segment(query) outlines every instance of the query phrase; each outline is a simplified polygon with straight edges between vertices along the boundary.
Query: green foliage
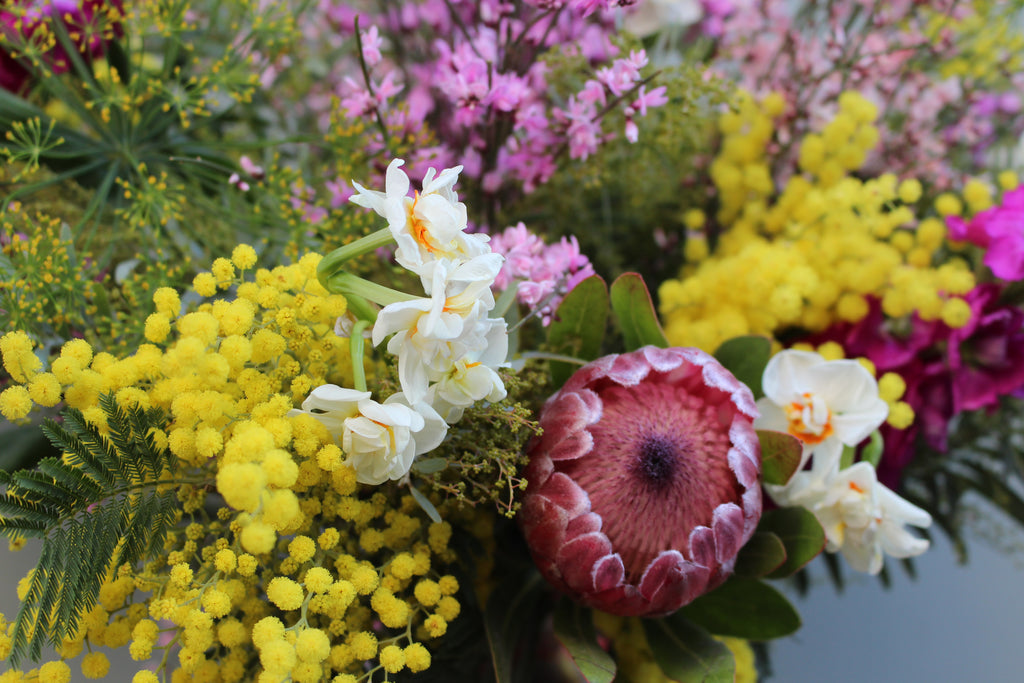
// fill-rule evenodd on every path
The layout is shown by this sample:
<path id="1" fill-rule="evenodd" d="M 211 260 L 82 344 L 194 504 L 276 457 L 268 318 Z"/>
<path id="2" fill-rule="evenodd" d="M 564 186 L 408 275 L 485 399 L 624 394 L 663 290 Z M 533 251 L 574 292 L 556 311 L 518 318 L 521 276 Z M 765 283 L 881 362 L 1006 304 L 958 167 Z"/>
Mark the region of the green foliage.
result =
<path id="1" fill-rule="evenodd" d="M 725 341 L 714 353 L 715 358 L 738 379 L 750 388 L 756 400 L 763 397 L 762 380 L 764 370 L 771 356 L 771 342 L 767 337 L 755 336 L 742 336 Z"/>
<path id="2" fill-rule="evenodd" d="M 761 452 L 762 464 L 762 476 L 764 483 L 778 485 L 785 485 L 790 479 L 800 466 L 802 455 L 802 444 L 798 439 L 787 433 L 765 430 L 757 430 Z"/>
<path id="3" fill-rule="evenodd" d="M 599 276 L 593 275 L 580 283 L 562 300 L 548 329 L 548 347 L 552 353 L 588 361 L 594 360 L 600 356 L 609 313 L 609 295 L 604 280 Z M 550 367 L 553 385 L 560 388 L 579 367 L 569 362 L 552 361 Z"/>
<path id="4" fill-rule="evenodd" d="M 553 626 L 555 635 L 570 654 L 588 683 L 610 683 L 615 678 L 617 666 L 614 659 L 599 645 L 593 622 L 593 614 L 591 609 L 582 606 L 563 596 L 555 608 Z"/>
<path id="5" fill-rule="evenodd" d="M 133 565 L 160 552 L 167 532 L 176 520 L 177 501 L 175 482 L 167 478 L 176 461 L 169 451 L 158 447 L 151 432 L 166 425 L 162 411 L 120 407 L 109 393 L 99 400 L 109 431 L 105 434 L 74 408 L 63 411 L 63 422 L 48 421 L 42 429 L 53 444 L 64 452 L 63 458 L 44 458 L 35 470 L 0 473 L 6 491 L 0 498 L 0 532 L 13 539 L 35 537 L 43 539 L 42 552 L 14 626 L 11 661 L 15 666 L 24 656 L 38 661 L 45 642 L 58 647 L 63 639 L 75 635 L 83 616 L 93 608 L 101 585 L 110 571 L 125 564 Z"/>
<path id="6" fill-rule="evenodd" d="M 0 142 L 0 160 L 5 157 L 12 172 L 0 175 L 4 210 L 14 202 L 30 203 L 52 190 L 84 198 L 70 211 L 46 210 L 68 224 L 78 249 L 93 256 L 108 272 L 141 256 L 144 262 L 207 263 L 226 254 L 240 241 L 265 244 L 266 262 L 278 263 L 360 233 L 363 217 L 347 218 L 331 208 L 324 181 L 338 177 L 353 178 L 370 164 L 365 152 L 367 135 L 362 126 L 332 119 L 328 135 L 312 137 L 310 131 L 322 128 L 313 111 L 302 117 L 284 102 L 302 101 L 319 82 L 307 71 L 328 70 L 332 54 L 302 55 L 306 68 L 283 72 L 273 88 L 262 87 L 261 70 L 287 71 L 281 57 L 297 58 L 308 46 L 297 20 L 313 3 L 309 0 L 287 0 L 268 6 L 246 0 L 199 4 L 178 0 L 163 3 L 126 3 L 124 17 L 101 15 L 94 30 L 110 39 L 101 58 L 75 50 L 63 22 L 43 19 L 56 41 L 72 58 L 67 74 L 48 73 L 50 60 L 38 59 L 39 76 L 24 97 L 0 90 L 0 127 L 12 133 Z M 266 170 L 254 178 L 239 168 L 238 155 L 245 153 Z M 20 52 L 20 35 L 0 36 L 8 51 Z M 227 182 L 235 172 L 247 186 Z M 31 178 L 37 166 L 51 171 Z M 408 152 L 405 140 L 393 152 Z"/>
<path id="7" fill-rule="evenodd" d="M 787 554 L 785 546 L 779 537 L 772 532 L 757 531 L 743 547 L 738 555 L 734 571 L 737 576 L 744 578 L 757 578 L 765 576 L 779 568 L 787 560 Z"/>
<path id="8" fill-rule="evenodd" d="M 669 679 L 687 683 L 731 683 L 735 678 L 735 661 L 732 654 L 724 644 L 716 640 L 701 627 L 689 620 L 680 611 L 664 618 L 643 620 L 644 632 L 656 662 Z"/>
<path id="9" fill-rule="evenodd" d="M 782 637 L 793 633 L 800 627 L 801 621 L 799 615 L 783 594 L 765 583 L 750 579 L 733 578 L 715 590 L 696 599 L 680 611 L 686 618 L 717 635 L 729 636 L 761 641 Z"/>
<path id="10" fill-rule="evenodd" d="M 810 511 L 801 507 L 773 509 L 763 514 L 757 531 L 771 533 L 779 538 L 786 550 L 786 561 L 767 576 L 774 578 L 782 578 L 792 574 L 804 566 L 824 549 L 826 538 L 821 525 Z"/>
<path id="11" fill-rule="evenodd" d="M 611 304 L 616 318 L 616 322 L 622 334 L 627 352 L 632 351 L 648 344 L 666 349 L 669 345 L 662 329 L 648 289 L 642 277 L 636 273 L 625 273 L 616 279 L 611 286 L 610 291 Z"/>

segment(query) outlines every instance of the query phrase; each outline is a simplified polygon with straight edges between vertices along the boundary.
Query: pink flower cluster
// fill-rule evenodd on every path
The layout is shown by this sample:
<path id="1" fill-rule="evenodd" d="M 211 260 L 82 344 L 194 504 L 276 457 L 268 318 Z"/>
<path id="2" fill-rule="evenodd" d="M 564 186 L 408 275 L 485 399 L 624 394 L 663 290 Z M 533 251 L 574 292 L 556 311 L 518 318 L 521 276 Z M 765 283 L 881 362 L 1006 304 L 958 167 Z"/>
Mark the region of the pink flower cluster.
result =
<path id="1" fill-rule="evenodd" d="M 897 430 L 886 424 L 880 428 L 885 441 L 885 450 L 878 468 L 879 480 L 890 486 L 896 486 L 903 469 L 913 457 L 918 435 L 932 448 L 945 452 L 951 419 L 963 411 L 997 408 L 1000 398 L 1024 390 L 1024 310 L 1001 303 L 1002 286 L 989 283 L 979 285 L 964 297 L 972 309 L 971 321 L 963 328 L 953 329 L 937 321 L 923 321 L 916 316 L 906 321 L 886 321 L 878 300 L 872 301 L 869 314 L 855 325 L 840 323 L 813 340 L 818 343 L 828 340 L 838 341 L 851 357 L 866 357 L 874 363 L 879 373 L 896 372 L 906 381 L 907 389 L 903 398 L 915 411 L 915 422 L 906 430 Z"/>
<path id="2" fill-rule="evenodd" d="M 418 0 L 359 16 L 358 36 L 368 73 L 364 76 L 359 63 L 343 60 L 333 66 L 321 103 L 336 95 L 348 116 L 387 130 L 388 138 L 420 133 L 425 122 L 437 141 L 414 150 L 406 159 L 412 172 L 462 164 L 464 177 L 475 179 L 486 194 L 495 197 L 507 191 L 529 193 L 552 176 L 560 157 L 585 158 L 614 136 L 604 123 L 609 111 L 618 110 L 625 119 L 622 133 L 633 142 L 639 137 L 636 119 L 666 102 L 664 87 L 648 88 L 641 72 L 648 62 L 643 50 L 619 57 L 609 38 L 614 31 L 613 15 L 609 8 L 619 3 L 608 0 L 506 2 L 491 0 L 473 3 Z M 578 92 L 554 93 L 542 55 L 559 46 L 584 58 L 594 72 Z M 357 37 L 355 10 L 339 0 L 321 0 L 321 14 L 341 37 Z M 382 132 L 371 154 L 388 145 Z"/>
<path id="3" fill-rule="evenodd" d="M 557 244 L 545 245 L 542 239 L 531 232 L 521 222 L 490 238 L 490 245 L 493 252 L 501 254 L 505 257 L 505 262 L 493 285 L 495 290 L 502 291 L 513 285 L 517 287 L 517 297 L 519 302 L 532 309 L 537 309 L 544 325 L 548 325 L 562 298 L 584 279 L 595 274 L 589 259 L 579 251 L 579 246 L 575 237 L 563 238 Z"/>
<path id="4" fill-rule="evenodd" d="M 783 93 L 789 106 L 778 124 L 779 142 L 784 146 L 832 118 L 837 110 L 837 98 L 843 90 L 856 90 L 879 106 L 881 139 L 867 165 L 870 172 L 894 172 L 901 176 L 928 177 L 941 189 L 951 186 L 963 173 L 972 171 L 963 164 L 984 164 L 984 153 L 1003 132 L 1006 141 L 1024 129 L 1020 107 L 1001 106 L 1006 94 L 1024 87 L 1024 74 L 1009 74 L 998 90 L 975 77 L 943 76 L 921 65 L 940 64 L 959 54 L 956 36 L 949 26 L 932 35 L 927 20 L 934 14 L 950 15 L 950 25 L 974 11 L 971 4 L 945 0 L 928 3 L 928 12 L 921 12 L 921 1 L 903 0 L 881 3 L 845 0 L 824 4 L 735 0 L 735 11 L 725 19 L 714 67 L 728 76 L 737 77 L 744 88 L 761 96 L 771 91 Z M 795 168 L 795 149 L 781 159 L 779 172 Z"/>
<path id="5" fill-rule="evenodd" d="M 976 214 L 969 222 L 957 216 L 947 217 L 950 239 L 970 242 L 985 249 L 984 262 L 998 279 L 1009 281 L 1024 280 L 1024 186 L 1004 193 L 1001 204 Z"/>
<path id="6" fill-rule="evenodd" d="M 121 0 L 6 0 L 0 12 L 0 88 L 13 92 L 21 92 L 32 78 L 31 66 L 21 56 L 23 47 L 32 43 L 36 34 L 45 23 L 57 19 L 65 21 L 72 36 L 78 36 L 79 48 L 83 54 L 94 56 L 102 55 L 107 47 L 102 38 L 98 18 L 107 6 L 121 9 Z M 47 67 L 55 74 L 67 72 L 69 66 L 68 55 L 59 43 L 46 54 Z"/>

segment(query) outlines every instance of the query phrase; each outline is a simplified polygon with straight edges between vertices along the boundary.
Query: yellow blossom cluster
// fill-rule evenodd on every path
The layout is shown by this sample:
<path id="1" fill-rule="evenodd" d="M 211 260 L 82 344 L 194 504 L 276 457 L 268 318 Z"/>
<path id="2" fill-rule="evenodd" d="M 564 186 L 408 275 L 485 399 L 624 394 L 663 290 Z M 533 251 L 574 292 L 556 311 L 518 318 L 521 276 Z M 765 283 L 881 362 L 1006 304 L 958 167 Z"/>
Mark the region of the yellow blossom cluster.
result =
<path id="1" fill-rule="evenodd" d="M 726 339 L 743 334 L 773 335 L 794 327 L 815 333 L 838 321 L 856 322 L 869 312 L 868 297 L 877 297 L 889 318 L 916 313 L 926 320 L 940 320 L 955 328 L 968 323 L 970 308 L 961 297 L 975 286 L 974 276 L 965 263 L 957 259 L 939 263 L 939 253 L 945 244 L 946 228 L 940 217 L 918 218 L 912 208 L 922 192 L 916 180 L 899 181 L 892 174 L 864 180 L 851 176 L 878 139 L 871 122 L 877 114 L 874 106 L 857 93 L 843 93 L 836 117 L 819 133 L 808 134 L 801 143 L 799 158 L 800 173 L 792 175 L 778 191 L 771 180 L 766 151 L 773 134 L 773 118 L 782 112 L 781 100 L 773 94 L 760 101 L 742 96 L 737 110 L 721 117 L 722 151 L 710 167 L 721 205 L 716 218 L 722 236 L 709 256 L 707 248 L 688 247 L 687 255 L 694 258 L 678 280 L 666 280 L 659 289 L 660 307 L 670 343 L 713 351 Z"/>
<path id="2" fill-rule="evenodd" d="M 144 322 L 148 342 L 124 357 L 94 350 L 85 340 L 70 340 L 48 364 L 37 356 L 31 339 L 22 331 L 0 337 L 4 367 L 14 382 L 0 394 L 0 412 L 11 421 L 26 418 L 35 405 L 50 407 L 64 401 L 103 433 L 108 427 L 98 399 L 112 392 L 118 405 L 161 409 L 167 421 L 150 432 L 157 446 L 176 455 L 176 471 L 161 475 L 176 483 L 180 507 L 164 544 L 164 554 L 141 566 L 113 568 L 78 633 L 57 651 L 63 661 L 73 659 L 89 648 L 79 664 L 85 678 L 103 677 L 110 663 L 98 647 L 123 648 L 141 665 L 135 683 L 158 680 L 149 668 L 154 664 L 174 681 L 277 681 L 354 683 L 382 672 L 423 671 L 431 665 L 430 645 L 460 613 L 459 582 L 447 568 L 456 558 L 449 546 L 453 528 L 446 522 L 432 522 L 414 498 L 397 487 L 360 487 L 341 449 L 321 422 L 309 415 L 288 413 L 314 387 L 325 383 L 352 384 L 348 341 L 334 335 L 334 320 L 347 309 L 344 297 L 329 294 L 315 278 L 320 256 L 310 254 L 292 265 L 262 270 L 253 247 L 242 245 L 195 277 L 193 288 L 205 301 L 188 309 L 175 289 L 161 288 L 152 294 L 156 311 Z M 37 671 L 8 673 L 0 681 L 64 680 L 67 664 L 49 662 Z M 0 655 L 9 655 L 9 636 L 0 637 Z"/>

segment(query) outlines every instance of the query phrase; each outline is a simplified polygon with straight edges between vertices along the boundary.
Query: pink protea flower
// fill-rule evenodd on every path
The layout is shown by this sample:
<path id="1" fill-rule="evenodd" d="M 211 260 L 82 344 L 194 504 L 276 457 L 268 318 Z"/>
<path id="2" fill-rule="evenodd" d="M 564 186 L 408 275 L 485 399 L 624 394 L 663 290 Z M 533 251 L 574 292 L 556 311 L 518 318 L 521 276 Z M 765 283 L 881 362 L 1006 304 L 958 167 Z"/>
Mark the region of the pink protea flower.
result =
<path id="1" fill-rule="evenodd" d="M 752 423 L 757 413 L 752 393 L 711 356 L 697 349 L 645 347 L 627 354 L 605 356 L 583 367 L 547 402 L 539 420 L 544 433 L 530 447 L 530 462 L 525 472 L 529 484 L 519 518 L 537 567 L 553 586 L 592 607 L 623 616 L 668 614 L 724 582 L 732 571 L 738 551 L 752 535 L 761 515 L 760 448 Z"/>

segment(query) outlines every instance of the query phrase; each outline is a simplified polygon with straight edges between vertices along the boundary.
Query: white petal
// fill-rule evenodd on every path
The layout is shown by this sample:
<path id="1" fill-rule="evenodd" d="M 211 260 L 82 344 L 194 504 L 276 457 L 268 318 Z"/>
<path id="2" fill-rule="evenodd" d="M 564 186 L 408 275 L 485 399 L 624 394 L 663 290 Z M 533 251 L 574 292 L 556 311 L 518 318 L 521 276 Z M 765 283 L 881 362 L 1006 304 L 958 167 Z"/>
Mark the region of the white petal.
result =
<path id="1" fill-rule="evenodd" d="M 878 389 L 876 380 L 861 364 L 852 360 L 842 359 L 826 362 L 816 369 L 816 392 L 822 396 L 834 412 L 854 412 L 859 410 L 870 401 L 878 398 Z"/>
<path id="2" fill-rule="evenodd" d="M 762 387 L 766 396 L 778 405 L 786 405 L 798 397 L 813 386 L 813 370 L 825 362 L 818 353 L 787 349 L 778 353 L 769 360 L 762 377 Z"/>

